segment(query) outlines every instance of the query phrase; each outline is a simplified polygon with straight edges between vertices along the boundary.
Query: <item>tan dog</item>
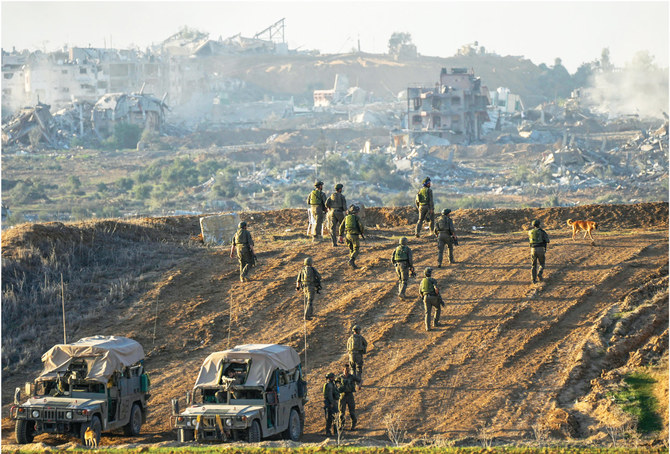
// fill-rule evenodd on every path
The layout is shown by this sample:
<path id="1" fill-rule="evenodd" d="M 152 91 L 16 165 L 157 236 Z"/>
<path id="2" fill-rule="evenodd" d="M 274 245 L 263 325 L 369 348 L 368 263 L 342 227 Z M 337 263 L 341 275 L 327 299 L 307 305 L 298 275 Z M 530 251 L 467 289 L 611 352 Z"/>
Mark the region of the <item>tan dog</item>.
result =
<path id="1" fill-rule="evenodd" d="M 98 448 L 98 443 L 96 435 L 96 433 L 90 426 L 86 428 L 85 435 L 84 434 L 85 442 L 86 446 L 89 447 Z"/>
<path id="2" fill-rule="evenodd" d="M 576 233 L 582 230 L 585 231 L 583 239 L 588 235 L 593 242 L 591 231 L 597 229 L 597 223 L 593 221 L 584 221 L 582 220 L 572 221 L 572 219 L 568 219 L 566 224 L 572 228 L 572 238 L 574 241 Z"/>

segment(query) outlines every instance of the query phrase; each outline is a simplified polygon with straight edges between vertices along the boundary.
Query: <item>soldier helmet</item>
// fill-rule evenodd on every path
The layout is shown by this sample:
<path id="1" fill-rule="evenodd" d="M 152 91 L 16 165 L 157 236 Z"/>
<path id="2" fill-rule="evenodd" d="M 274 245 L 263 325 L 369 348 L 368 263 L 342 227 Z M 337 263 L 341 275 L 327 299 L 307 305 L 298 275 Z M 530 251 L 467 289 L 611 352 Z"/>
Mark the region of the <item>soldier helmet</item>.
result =
<path id="1" fill-rule="evenodd" d="M 327 374 L 326 375 L 326 379 L 331 379 L 335 378 L 335 374 L 331 372 Z"/>
<path id="2" fill-rule="evenodd" d="M 354 325 L 352 328 L 352 332 L 358 332 L 360 331 L 360 327 L 358 325 Z"/>
<path id="3" fill-rule="evenodd" d="M 247 222 L 245 221 L 243 221 L 238 224 L 238 228 L 246 228 L 247 226 Z"/>
<path id="4" fill-rule="evenodd" d="M 354 213 L 356 213 L 360 211 L 360 208 L 356 205 L 351 205 L 349 208 L 349 212 Z"/>
<path id="5" fill-rule="evenodd" d="M 433 269 L 430 267 L 426 267 L 424 271 L 424 274 L 426 277 L 430 277 L 432 273 Z"/>
<path id="6" fill-rule="evenodd" d="M 426 186 L 431 183 L 431 179 L 429 177 L 425 177 L 427 178 L 424 178 L 423 183 L 422 181 L 423 186 Z"/>
<path id="7" fill-rule="evenodd" d="M 340 183 L 339 183 L 335 185 L 335 190 L 337 191 L 343 189 L 343 185 Z"/>
<path id="8" fill-rule="evenodd" d="M 531 225 L 534 227 L 535 227 L 539 228 L 540 226 L 540 221 L 536 219 L 532 221 Z"/>
<path id="9" fill-rule="evenodd" d="M 399 240 L 399 244 L 402 245 L 406 245 L 408 241 L 406 237 L 401 237 Z"/>
<path id="10" fill-rule="evenodd" d="M 447 215 L 452 212 L 451 211 L 450 209 L 444 209 L 442 212 L 442 214 L 446 216 Z"/>
<path id="11" fill-rule="evenodd" d="M 310 257 L 308 257 L 304 259 L 304 265 L 312 265 L 313 261 L 312 263 L 312 258 Z"/>
<path id="12" fill-rule="evenodd" d="M 322 182 L 323 181 L 317 180 L 314 185 L 316 187 L 323 186 L 324 183 Z"/>

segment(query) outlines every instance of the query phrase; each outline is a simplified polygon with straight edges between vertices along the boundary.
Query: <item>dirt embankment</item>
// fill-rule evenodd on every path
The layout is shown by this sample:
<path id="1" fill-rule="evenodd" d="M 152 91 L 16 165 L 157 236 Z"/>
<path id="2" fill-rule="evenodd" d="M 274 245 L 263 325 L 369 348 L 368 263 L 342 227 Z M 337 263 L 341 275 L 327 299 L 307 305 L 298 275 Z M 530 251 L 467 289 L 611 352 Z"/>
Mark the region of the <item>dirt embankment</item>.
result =
<path id="1" fill-rule="evenodd" d="M 239 284 L 236 262 L 228 258 L 228 248 L 207 247 L 191 239 L 199 233 L 197 216 L 67 224 L 24 225 L 3 233 L 3 409 L 5 417 L 13 389 L 39 370 L 39 354 L 61 339 L 59 312 L 50 309 L 59 300 L 60 274 L 63 270 L 68 305 L 78 308 L 77 318 L 68 313 L 70 339 L 98 334 L 131 336 L 144 346 L 152 379 L 152 413 L 138 442 L 148 443 L 174 439 L 168 419 L 170 398 L 182 396 L 193 384 L 201 361 L 211 352 L 242 343 L 286 343 L 297 349 L 304 361 L 310 391 L 304 439 L 318 442 L 324 426 L 319 393 L 325 373 L 339 371 L 346 356 L 344 347 L 353 324 L 360 324 L 370 346 L 365 360 L 363 389 L 356 395 L 361 430 L 355 436 L 385 438 L 385 415 L 398 416 L 411 438 L 477 439 L 483 433 L 510 441 L 532 438 L 536 427 L 555 437 L 575 437 L 603 443 L 614 414 L 604 403 L 606 393 L 594 394 L 598 378 L 629 364 L 627 358 L 637 358 L 637 364 L 651 363 L 667 356 L 668 203 L 515 210 L 457 210 L 453 214 L 461 244 L 455 249 L 457 263 L 434 270 L 445 299 L 440 327 L 428 333 L 423 330 L 423 311 L 417 295 L 418 279 L 411 279 L 406 300 L 397 299 L 396 277 L 389 260 L 399 236 L 409 236 L 417 270 L 436 265 L 435 241 L 412 236 L 416 213 L 411 207 L 365 209 L 370 238 L 362 244 L 359 270 L 348 269 L 345 247 L 332 248 L 327 242 L 313 244 L 302 235 L 306 218 L 304 209 L 242 214 L 255 238 L 260 263 L 248 284 Z M 544 283 L 529 286 L 529 262 L 524 229 L 536 218 L 542 221 L 551 236 Z M 315 302 L 316 319 L 302 323 L 302 299 L 293 284 L 303 258 L 311 256 L 324 278 L 324 289 Z M 592 219 L 599 223 L 594 245 L 580 237 L 573 241 L 566 219 Z M 16 327 L 38 326 L 41 337 L 29 342 Z M 3 443 L 11 441 L 11 425 L 3 421 Z M 103 444 L 120 444 L 129 440 L 116 436 L 103 438 Z M 37 441 L 60 444 L 59 438 L 42 436 Z M 621 323 L 605 320 L 622 312 Z"/>

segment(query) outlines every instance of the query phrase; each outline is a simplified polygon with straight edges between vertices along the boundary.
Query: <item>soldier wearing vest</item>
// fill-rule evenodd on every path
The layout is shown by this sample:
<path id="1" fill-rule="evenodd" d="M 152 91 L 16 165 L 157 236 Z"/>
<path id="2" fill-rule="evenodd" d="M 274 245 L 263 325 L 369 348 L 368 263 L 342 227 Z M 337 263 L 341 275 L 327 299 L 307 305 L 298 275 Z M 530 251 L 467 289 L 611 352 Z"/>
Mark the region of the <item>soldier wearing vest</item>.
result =
<path id="1" fill-rule="evenodd" d="M 406 290 L 410 272 L 414 273 L 413 259 L 411 250 L 407 245 L 407 237 L 402 237 L 399 241 L 399 245 L 395 250 L 392 256 L 392 262 L 395 268 L 399 283 L 398 295 L 401 299 L 406 297 Z"/>
<path id="2" fill-rule="evenodd" d="M 244 282 L 248 281 L 248 277 L 249 269 L 254 265 L 254 243 L 251 235 L 247 228 L 247 223 L 243 221 L 238 224 L 238 229 L 232 239 L 231 243 L 230 257 L 233 258 L 233 252 L 236 248 L 240 269 L 240 282 Z"/>
<path id="3" fill-rule="evenodd" d="M 338 408 L 339 412 L 339 427 L 342 431 L 345 426 L 345 412 L 348 407 L 350 417 L 352 421 L 351 430 L 355 430 L 357 422 L 357 418 L 355 412 L 355 402 L 354 393 L 356 390 L 356 385 L 360 383 L 361 379 L 355 375 L 349 373 L 349 364 L 346 363 L 342 374 L 337 378 L 338 390 L 340 394 L 339 404 Z"/>
<path id="4" fill-rule="evenodd" d="M 329 228 L 333 247 L 337 247 L 337 237 L 339 230 L 339 225 L 343 222 L 347 208 L 345 196 L 342 193 L 343 185 L 338 183 L 335 187 L 335 191 L 326 201 L 326 207 L 328 210 L 328 214 Z"/>
<path id="5" fill-rule="evenodd" d="M 312 259 L 309 257 L 304 260 L 304 266 L 298 274 L 296 282 L 296 291 L 302 289 L 304 293 L 304 320 L 310 320 L 313 314 L 313 304 L 316 293 L 321 289 L 321 276 L 316 269 L 312 265 Z"/>
<path id="6" fill-rule="evenodd" d="M 434 321 L 434 326 L 439 327 L 439 320 L 441 312 L 441 307 L 444 303 L 441 298 L 437 284 L 437 281 L 431 277 L 433 268 L 427 267 L 424 272 L 425 277 L 420 284 L 420 294 L 423 300 L 425 315 L 425 325 L 426 331 L 431 331 L 431 326 L 432 308 L 435 307 L 436 311 Z"/>
<path id="7" fill-rule="evenodd" d="M 532 220 L 532 227 L 528 232 L 531 254 L 531 270 L 532 282 L 536 283 L 543 280 L 543 272 L 545 265 L 545 259 L 547 244 L 550 242 L 548 234 L 544 230 L 540 228 L 540 220 Z"/>
<path id="8" fill-rule="evenodd" d="M 323 387 L 324 410 L 326 421 L 326 436 L 332 436 L 331 429 L 334 419 L 335 414 L 337 411 L 338 403 L 340 396 L 334 381 L 335 375 L 331 372 L 326 375 L 327 380 Z"/>
<path id="9" fill-rule="evenodd" d="M 358 376 L 362 382 L 362 377 L 363 355 L 367 353 L 367 341 L 360 333 L 360 327 L 356 324 L 352 329 L 353 334 L 349 338 L 347 342 L 347 349 L 349 356 L 349 363 L 353 374 Z"/>
<path id="10" fill-rule="evenodd" d="M 344 219 L 339 228 L 339 235 L 341 239 L 346 231 L 346 242 L 350 251 L 350 257 L 348 265 L 353 268 L 357 268 L 355 261 L 359 254 L 360 245 L 359 242 L 359 236 L 365 239 L 364 232 L 364 227 L 357 214 L 360 210 L 358 206 L 354 205 L 351 205 L 348 212 L 349 213 Z"/>
<path id="11" fill-rule="evenodd" d="M 323 181 L 315 181 L 315 189 L 310 194 L 307 199 L 307 203 L 310 208 L 314 221 L 314 223 L 309 228 L 314 229 L 309 232 L 312 236 L 313 242 L 319 241 L 321 238 L 322 227 L 325 214 L 327 210 L 325 203 L 326 203 L 326 197 L 322 190 L 323 186 Z"/>
<path id="12" fill-rule="evenodd" d="M 434 204 L 433 195 L 431 187 L 431 179 L 428 177 L 423 180 L 423 185 L 415 197 L 415 201 L 419 214 L 419 219 L 416 228 L 415 237 L 420 237 L 421 229 L 424 221 L 429 222 L 430 231 L 434 231 Z"/>
<path id="13" fill-rule="evenodd" d="M 453 253 L 453 248 L 458 240 L 456 236 L 453 222 L 449 215 L 451 211 L 450 209 L 444 209 L 441 216 L 438 220 L 435 227 L 435 234 L 438 240 L 438 256 L 437 260 L 438 264 L 438 268 L 440 268 L 442 264 L 445 245 L 448 247 L 448 254 L 449 264 L 455 263 Z"/>

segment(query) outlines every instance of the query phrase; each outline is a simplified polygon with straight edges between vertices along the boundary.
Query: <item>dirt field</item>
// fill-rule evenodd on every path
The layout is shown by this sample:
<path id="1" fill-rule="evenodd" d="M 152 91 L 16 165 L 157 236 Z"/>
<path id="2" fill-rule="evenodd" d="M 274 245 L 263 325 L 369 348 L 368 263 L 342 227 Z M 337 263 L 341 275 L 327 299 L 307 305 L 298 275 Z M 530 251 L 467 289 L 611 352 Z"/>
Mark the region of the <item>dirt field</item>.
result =
<path id="1" fill-rule="evenodd" d="M 411 279 L 406 301 L 397 298 L 396 276 L 389 260 L 400 236 L 408 236 L 419 275 L 426 266 L 436 266 L 436 243 L 425 234 L 418 240 L 412 234 L 416 213 L 411 209 L 367 209 L 368 239 L 363 243 L 358 270 L 349 270 L 345 247 L 332 248 L 329 242 L 313 244 L 303 234 L 303 210 L 245 214 L 256 243 L 260 265 L 253 271 L 251 283 L 239 284 L 237 263 L 228 257 L 228 247 L 207 247 L 191 242 L 187 254 L 179 255 L 176 265 L 165 271 L 159 269 L 149 288 L 131 297 L 129 303 L 107 308 L 72 335 L 77 338 L 97 334 L 132 336 L 144 346 L 152 382 L 151 413 L 142 438 L 130 440 L 119 435 L 103 436 L 102 445 L 136 442 L 153 443 L 176 439 L 169 425 L 169 399 L 182 396 L 192 386 L 202 361 L 209 353 L 244 343 L 282 343 L 294 346 L 301 356 L 310 387 L 304 440 L 321 441 L 324 424 L 320 391 L 326 373 L 340 371 L 351 326 L 358 323 L 369 343 L 364 369 L 364 387 L 356 395 L 360 429 L 354 436 L 385 438 L 385 415 L 399 416 L 406 426 L 409 437 L 476 439 L 485 431 L 489 436 L 512 442 L 533 438 L 533 425 L 544 424 L 559 411 L 570 415 L 569 427 L 558 427 L 555 437 L 572 437 L 604 444 L 604 422 L 575 403 L 591 392 L 591 380 L 626 364 L 630 355 L 658 343 L 657 356 L 667 357 L 668 298 L 657 298 L 644 329 L 633 324 L 599 354 L 591 350 L 594 336 L 612 331 L 603 319 L 612 315 L 632 292 L 651 282 L 666 282 L 646 299 L 667 293 L 668 255 L 668 203 L 515 210 L 457 210 L 453 215 L 461 244 L 455 248 L 456 263 L 434 271 L 445 298 L 440 327 L 428 333 L 423 329 L 423 309 L 418 297 L 419 277 Z M 529 248 L 524 230 L 533 218 L 541 219 L 551 237 L 544 283 L 530 285 Z M 295 278 L 306 256 L 311 256 L 324 279 L 324 288 L 315 303 L 315 319 L 303 323 L 302 298 L 295 290 Z M 145 240 L 154 234 L 167 242 L 198 235 L 197 216 L 143 220 Z M 21 245 L 44 240 L 45 230 L 36 235 L 34 228 L 20 227 L 3 234 L 3 262 Z M 3 445 L 12 446 L 12 426 L 6 416 L 13 389 L 29 377 L 3 373 Z M 594 246 L 580 236 L 574 242 L 565 221 L 569 218 L 598 220 Z M 35 440 L 57 445 L 69 440 L 41 435 Z M 30 374 L 36 374 L 39 364 L 32 364 Z"/>

